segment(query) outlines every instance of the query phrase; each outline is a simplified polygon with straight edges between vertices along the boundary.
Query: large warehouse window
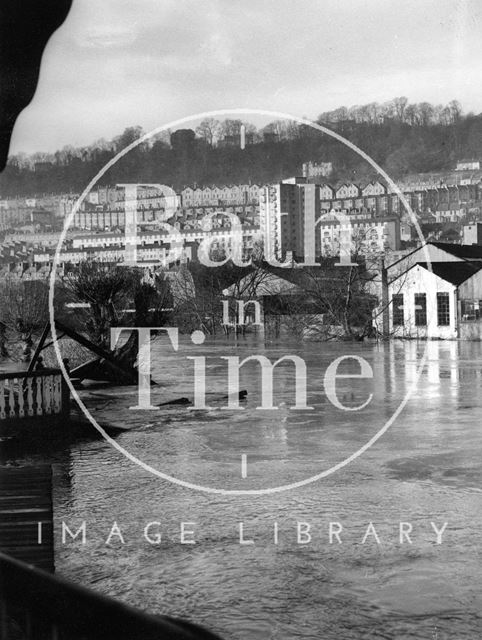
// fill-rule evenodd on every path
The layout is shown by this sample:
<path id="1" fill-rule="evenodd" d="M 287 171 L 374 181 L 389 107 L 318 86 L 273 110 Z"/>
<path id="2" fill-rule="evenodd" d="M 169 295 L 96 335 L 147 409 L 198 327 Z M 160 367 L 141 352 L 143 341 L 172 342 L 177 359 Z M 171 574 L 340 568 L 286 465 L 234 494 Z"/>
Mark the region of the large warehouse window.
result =
<path id="1" fill-rule="evenodd" d="M 421 293 L 419 294 L 415 294 L 414 298 L 415 306 L 415 326 L 427 326 L 426 297 L 426 293 Z"/>
<path id="2" fill-rule="evenodd" d="M 450 312 L 449 293 L 445 292 L 437 292 L 437 316 L 438 326 L 446 326 L 450 325 Z"/>
<path id="3" fill-rule="evenodd" d="M 404 298 L 403 294 L 395 294 L 392 296 L 393 318 L 393 326 L 400 326 L 404 324 Z"/>

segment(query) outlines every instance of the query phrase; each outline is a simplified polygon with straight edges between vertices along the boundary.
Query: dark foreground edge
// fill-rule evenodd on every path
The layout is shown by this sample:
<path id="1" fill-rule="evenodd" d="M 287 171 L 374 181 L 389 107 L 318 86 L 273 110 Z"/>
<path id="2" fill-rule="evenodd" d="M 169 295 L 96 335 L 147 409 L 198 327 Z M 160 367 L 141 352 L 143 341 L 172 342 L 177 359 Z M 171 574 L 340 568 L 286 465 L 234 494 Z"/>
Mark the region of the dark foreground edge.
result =
<path id="1" fill-rule="evenodd" d="M 16 639 L 53 640 L 99 640 L 157 640 L 161 639 L 186 640 L 221 640 L 217 636 L 196 625 L 166 617 L 159 617 L 148 614 L 82 587 L 0 553 L 0 639 L 5 640 Z"/>

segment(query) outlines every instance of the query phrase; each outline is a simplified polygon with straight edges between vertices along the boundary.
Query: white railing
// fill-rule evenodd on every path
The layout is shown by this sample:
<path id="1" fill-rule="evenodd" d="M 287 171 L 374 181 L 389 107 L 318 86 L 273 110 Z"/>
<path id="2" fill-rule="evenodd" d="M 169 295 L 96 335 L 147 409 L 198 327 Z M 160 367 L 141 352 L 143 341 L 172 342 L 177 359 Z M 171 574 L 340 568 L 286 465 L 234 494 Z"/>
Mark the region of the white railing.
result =
<path id="1" fill-rule="evenodd" d="M 0 420 L 18 419 L 64 413 L 68 411 L 68 394 L 65 390 L 65 384 L 60 370 L 54 369 L 42 369 L 28 374 L 24 372 L 0 373 Z"/>

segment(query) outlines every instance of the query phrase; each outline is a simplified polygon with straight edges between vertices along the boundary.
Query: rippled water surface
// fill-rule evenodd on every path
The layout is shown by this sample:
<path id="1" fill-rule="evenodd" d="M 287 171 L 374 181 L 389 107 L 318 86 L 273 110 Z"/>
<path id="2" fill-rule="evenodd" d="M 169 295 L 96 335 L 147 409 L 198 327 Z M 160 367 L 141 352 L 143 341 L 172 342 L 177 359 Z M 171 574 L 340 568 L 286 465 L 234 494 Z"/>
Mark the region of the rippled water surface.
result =
<path id="1" fill-rule="evenodd" d="M 475 343 L 311 344 L 259 343 L 240 340 L 238 345 L 217 341 L 197 347 L 184 340 L 176 354 L 161 340 L 153 345 L 153 377 L 162 383 L 151 392 L 153 405 L 177 396 L 193 397 L 193 361 L 186 356 L 206 355 L 206 394 L 211 408 L 195 411 L 181 406 L 149 411 L 128 410 L 137 401 L 135 388 L 93 390 L 97 419 L 131 425 L 132 430 L 115 438 L 118 444 L 150 466 L 183 481 L 219 490 L 265 489 L 300 482 L 335 466 L 365 445 L 385 425 L 416 380 L 416 368 L 426 347 L 428 360 L 414 393 L 392 426 L 368 450 L 340 470 L 317 481 L 286 492 L 251 495 L 200 492 L 164 481 L 135 464 L 102 439 L 84 440 L 57 454 L 55 468 L 56 559 L 58 572 L 78 582 L 151 612 L 180 616 L 199 622 L 228 639 L 443 638 L 472 639 L 482 636 L 482 581 L 480 544 L 482 539 L 481 345 Z M 260 374 L 254 361 L 242 366 L 240 387 L 249 391 L 240 411 L 230 410 L 211 393 L 225 394 L 227 363 L 221 357 L 259 353 L 274 359 L 295 353 L 306 361 L 308 412 L 289 409 L 294 403 L 293 364 L 281 364 L 274 377 L 274 410 L 260 410 Z M 324 377 L 329 364 L 346 353 L 366 358 L 373 370 L 373 379 L 338 378 L 336 390 L 339 401 L 352 410 L 374 395 L 364 410 L 343 411 L 333 406 L 325 391 Z M 60 524 L 63 519 L 73 530 L 86 520 L 87 542 L 61 545 Z M 150 544 L 143 536 L 144 526 L 153 521 L 150 532 L 163 534 L 159 545 Z M 399 540 L 400 522 L 411 523 L 410 544 Z M 353 360 L 340 365 L 339 373 L 360 373 L 359 365 Z M 105 542 L 115 520 L 126 542 L 113 535 L 109 546 Z M 329 537 L 329 523 L 340 531 L 341 544 Z M 183 521 L 187 539 L 195 539 L 196 544 L 180 544 L 180 532 Z M 448 522 L 440 545 L 431 522 L 439 529 Z M 243 538 L 253 544 L 240 545 L 239 523 L 243 523 Z M 246 455 L 247 477 L 242 478 L 242 455 Z M 362 542 L 371 521 L 374 527 Z"/>

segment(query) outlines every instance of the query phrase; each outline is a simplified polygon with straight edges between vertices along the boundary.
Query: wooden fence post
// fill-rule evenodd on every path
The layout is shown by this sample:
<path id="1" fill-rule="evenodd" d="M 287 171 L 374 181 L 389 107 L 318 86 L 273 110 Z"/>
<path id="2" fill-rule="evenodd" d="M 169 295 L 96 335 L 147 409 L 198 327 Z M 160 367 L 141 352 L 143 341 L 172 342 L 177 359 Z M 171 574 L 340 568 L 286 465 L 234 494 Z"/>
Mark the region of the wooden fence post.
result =
<path id="1" fill-rule="evenodd" d="M 63 417 L 68 418 L 70 414 L 70 390 L 68 385 L 66 381 L 62 375 L 61 378 L 61 413 Z"/>

